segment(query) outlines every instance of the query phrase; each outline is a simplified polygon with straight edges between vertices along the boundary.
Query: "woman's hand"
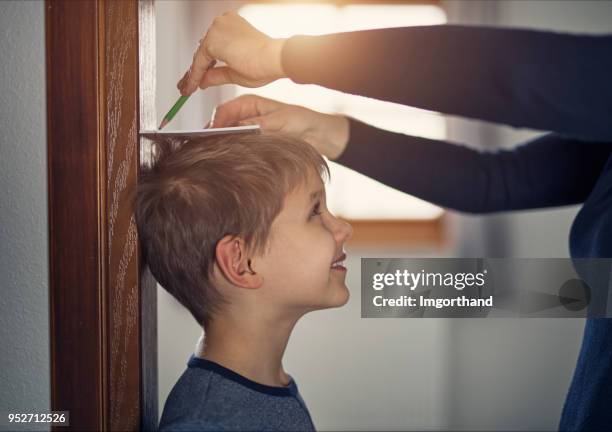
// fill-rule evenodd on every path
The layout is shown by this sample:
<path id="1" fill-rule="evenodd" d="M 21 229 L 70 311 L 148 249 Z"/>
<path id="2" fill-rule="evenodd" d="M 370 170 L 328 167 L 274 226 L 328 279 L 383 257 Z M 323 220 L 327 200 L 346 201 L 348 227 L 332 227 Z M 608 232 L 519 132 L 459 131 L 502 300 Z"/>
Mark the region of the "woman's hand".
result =
<path id="1" fill-rule="evenodd" d="M 284 77 L 281 59 L 281 52 L 285 39 L 273 39 L 256 29 L 233 10 L 215 18 L 205 35 L 200 41 L 199 45 L 193 57 L 192 65 L 182 78 L 177 85 L 182 95 L 191 95 L 199 86 L 202 90 L 207 87 L 232 83 L 247 87 L 259 87 L 280 78 Z M 211 67 L 216 60 L 223 61 L 227 66 Z"/>
<path id="2" fill-rule="evenodd" d="M 299 137 L 313 146 L 322 154 L 332 160 L 338 158 L 346 148 L 349 138 L 349 122 L 347 118 L 341 115 L 327 114 L 320 113 L 300 106 L 287 104 L 254 95 L 243 95 L 218 106 L 215 111 L 214 117 L 208 125 L 212 127 L 224 127 L 259 124 L 263 131 L 273 131 L 286 133 Z"/>

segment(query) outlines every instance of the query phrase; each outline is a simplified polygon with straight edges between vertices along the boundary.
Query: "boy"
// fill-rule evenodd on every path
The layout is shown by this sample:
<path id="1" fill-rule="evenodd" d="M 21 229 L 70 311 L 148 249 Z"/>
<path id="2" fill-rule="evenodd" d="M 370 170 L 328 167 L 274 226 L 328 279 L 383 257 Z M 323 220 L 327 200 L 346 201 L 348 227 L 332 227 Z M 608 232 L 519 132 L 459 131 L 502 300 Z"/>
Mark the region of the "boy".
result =
<path id="1" fill-rule="evenodd" d="M 314 430 L 314 426 L 293 378 L 283 370 L 282 359 L 291 331 L 300 317 L 309 311 L 345 305 L 349 297 L 345 276 L 343 244 L 353 234 L 350 225 L 334 217 L 326 208 L 323 178 L 330 175 L 327 164 L 314 148 L 301 140 L 278 134 L 236 134 L 184 140 L 179 144 L 167 139 L 158 139 L 155 162 L 141 173 L 136 195 L 136 220 L 145 259 L 158 282 L 188 309 L 205 331 L 202 349 L 190 358 L 186 369 L 166 400 L 159 431 L 198 430 Z"/>

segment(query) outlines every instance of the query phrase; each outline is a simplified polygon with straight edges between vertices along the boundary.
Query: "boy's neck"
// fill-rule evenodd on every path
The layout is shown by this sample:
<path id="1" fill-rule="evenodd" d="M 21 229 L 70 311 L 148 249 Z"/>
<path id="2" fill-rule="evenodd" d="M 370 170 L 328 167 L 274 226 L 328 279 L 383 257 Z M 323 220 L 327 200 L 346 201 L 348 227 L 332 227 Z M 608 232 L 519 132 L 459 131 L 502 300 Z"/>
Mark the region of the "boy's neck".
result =
<path id="1" fill-rule="evenodd" d="M 274 320 L 259 316 L 242 316 L 238 319 L 230 315 L 224 315 L 217 317 L 207 325 L 205 336 L 200 341 L 196 350 L 196 355 L 217 363 L 253 381 L 270 386 L 286 386 L 289 382 L 289 376 L 283 371 L 282 358 L 289 338 L 297 319 Z"/>

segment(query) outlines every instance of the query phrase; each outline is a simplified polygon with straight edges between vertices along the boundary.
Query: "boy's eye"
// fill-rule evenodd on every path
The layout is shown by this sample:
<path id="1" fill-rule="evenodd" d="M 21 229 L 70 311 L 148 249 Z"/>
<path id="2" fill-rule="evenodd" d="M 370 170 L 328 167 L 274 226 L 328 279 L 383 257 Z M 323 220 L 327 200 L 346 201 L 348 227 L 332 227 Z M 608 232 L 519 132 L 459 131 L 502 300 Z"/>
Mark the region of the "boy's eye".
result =
<path id="1" fill-rule="evenodd" d="M 320 206 L 320 202 L 317 202 L 314 206 L 309 216 L 309 219 L 313 217 L 321 214 Z"/>

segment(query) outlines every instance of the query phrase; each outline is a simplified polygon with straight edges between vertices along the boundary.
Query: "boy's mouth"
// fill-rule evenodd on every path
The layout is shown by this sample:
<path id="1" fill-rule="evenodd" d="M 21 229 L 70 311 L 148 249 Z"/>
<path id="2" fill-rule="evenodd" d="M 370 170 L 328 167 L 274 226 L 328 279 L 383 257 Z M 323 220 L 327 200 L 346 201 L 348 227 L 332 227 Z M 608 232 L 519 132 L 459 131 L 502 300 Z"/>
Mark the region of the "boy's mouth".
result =
<path id="1" fill-rule="evenodd" d="M 344 265 L 344 261 L 346 258 L 346 254 L 342 253 L 340 256 L 335 259 L 331 266 L 331 268 L 335 270 L 346 271 L 346 267 Z"/>

